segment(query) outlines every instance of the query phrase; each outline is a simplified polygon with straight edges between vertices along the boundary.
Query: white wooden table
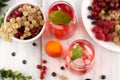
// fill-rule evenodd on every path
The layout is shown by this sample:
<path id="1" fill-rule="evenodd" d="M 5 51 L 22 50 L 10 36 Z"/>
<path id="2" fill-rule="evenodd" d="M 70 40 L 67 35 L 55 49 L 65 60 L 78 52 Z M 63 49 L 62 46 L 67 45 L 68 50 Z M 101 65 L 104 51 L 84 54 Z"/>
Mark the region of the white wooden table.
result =
<path id="1" fill-rule="evenodd" d="M 90 78 L 93 80 L 101 80 L 100 77 L 103 73 L 104 74 L 108 77 L 107 78 L 106 80 L 120 80 L 120 75 L 119 77 L 120 71 L 120 53 L 114 52 L 113 52 L 102 47 L 91 39 L 85 29 L 82 23 L 81 16 L 81 8 L 82 0 L 65 0 L 67 1 L 70 3 L 71 3 L 75 10 L 76 15 L 78 19 L 78 27 L 77 31 L 73 37 L 67 40 L 58 40 L 63 45 L 64 50 L 66 50 L 72 41 L 79 39 L 85 39 L 91 42 L 94 46 L 96 51 L 95 64 L 91 71 L 88 73 L 82 76 L 77 76 L 70 73 L 69 71 L 65 70 L 64 71 L 60 70 L 60 66 L 63 66 L 64 64 L 63 58 L 52 58 L 46 55 L 45 51 L 44 53 L 44 48 L 47 41 L 52 40 L 57 40 L 50 35 L 46 29 L 42 37 L 42 44 L 40 41 L 40 39 L 36 40 L 37 46 L 32 46 L 32 42 L 30 43 L 20 43 L 16 42 L 10 43 L 5 42 L 3 39 L 0 39 L 0 68 L 10 69 L 15 70 L 19 70 L 17 71 L 22 72 L 27 75 L 32 75 L 33 79 L 34 80 L 39 80 L 39 74 L 40 72 L 37 68 L 36 70 L 36 65 L 40 63 L 40 53 L 42 49 L 42 51 L 43 56 L 42 57 L 48 61 L 47 66 L 48 67 L 47 74 L 44 80 L 58 80 L 60 79 L 56 77 L 52 77 L 50 73 L 55 72 L 59 74 L 63 74 L 67 76 L 69 80 L 83 80 L 86 78 Z M 47 11 L 49 7 L 52 2 L 57 1 L 55 0 L 44 0 L 43 3 L 43 8 L 45 11 L 45 15 L 47 15 Z M 9 3 L 8 7 L 5 8 L 8 9 L 9 9 L 9 7 L 16 3 L 18 3 L 22 1 L 23 0 L 11 0 Z M 27 0 L 34 2 L 38 4 L 42 4 L 40 3 L 41 1 L 39 0 Z M 10 56 L 12 52 L 16 52 L 16 56 L 14 57 Z M 24 60 L 27 60 L 27 64 L 22 64 L 23 59 Z M 43 45 L 41 49 L 40 45 L 41 44 Z M 65 52 L 64 53 L 65 55 Z"/>

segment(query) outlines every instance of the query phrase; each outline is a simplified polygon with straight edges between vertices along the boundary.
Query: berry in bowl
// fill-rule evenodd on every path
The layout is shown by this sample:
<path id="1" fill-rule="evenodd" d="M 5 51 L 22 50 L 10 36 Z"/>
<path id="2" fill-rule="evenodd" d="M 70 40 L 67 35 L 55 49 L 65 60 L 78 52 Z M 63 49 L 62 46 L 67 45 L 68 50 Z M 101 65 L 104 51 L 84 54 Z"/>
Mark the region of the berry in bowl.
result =
<path id="1" fill-rule="evenodd" d="M 88 33 L 93 39 L 95 41 L 99 44 L 105 48 L 113 51 L 120 52 L 120 24 L 119 19 L 120 21 L 120 13 L 119 15 L 120 9 L 120 5 L 119 1 L 115 0 L 86 0 L 88 1 L 83 1 L 82 8 L 82 18 L 84 25 L 84 26 L 86 29 Z"/>
<path id="2" fill-rule="evenodd" d="M 10 8 L 6 15 L 4 23 L 4 28 L 1 28 L 4 30 L 1 30 L 2 32 L 6 34 L 7 35 L 4 35 L 6 40 L 9 40 L 7 41 L 12 40 L 10 39 L 12 36 L 12 39 L 18 41 L 23 42 L 30 42 L 35 40 L 39 38 L 42 34 L 45 28 L 44 25 L 44 16 L 43 12 L 39 6 L 37 4 L 33 3 L 20 3 L 15 5 L 11 8 Z"/>

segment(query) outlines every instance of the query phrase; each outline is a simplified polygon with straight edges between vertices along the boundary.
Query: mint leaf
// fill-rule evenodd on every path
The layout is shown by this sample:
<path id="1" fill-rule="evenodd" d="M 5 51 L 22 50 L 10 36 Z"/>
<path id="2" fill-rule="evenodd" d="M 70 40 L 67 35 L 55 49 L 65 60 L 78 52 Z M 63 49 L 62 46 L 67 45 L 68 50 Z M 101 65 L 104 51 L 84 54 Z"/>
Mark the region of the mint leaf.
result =
<path id="1" fill-rule="evenodd" d="M 68 14 L 67 14 L 60 10 L 55 11 L 51 12 L 49 17 L 50 21 L 51 21 L 56 24 L 68 24 L 71 20 L 71 19 Z"/>
<path id="2" fill-rule="evenodd" d="M 9 69 L 10 70 L 0 69 L 0 80 L 2 79 L 3 80 L 7 79 L 16 80 L 32 80 L 32 76 L 26 76 L 21 73 L 17 72 L 18 71 L 13 72 L 13 71 Z"/>
<path id="3" fill-rule="evenodd" d="M 79 45 L 76 46 L 76 47 L 72 49 L 72 55 L 71 59 L 72 61 L 76 60 L 76 59 L 81 57 L 83 52 L 83 50 L 81 46 Z"/>

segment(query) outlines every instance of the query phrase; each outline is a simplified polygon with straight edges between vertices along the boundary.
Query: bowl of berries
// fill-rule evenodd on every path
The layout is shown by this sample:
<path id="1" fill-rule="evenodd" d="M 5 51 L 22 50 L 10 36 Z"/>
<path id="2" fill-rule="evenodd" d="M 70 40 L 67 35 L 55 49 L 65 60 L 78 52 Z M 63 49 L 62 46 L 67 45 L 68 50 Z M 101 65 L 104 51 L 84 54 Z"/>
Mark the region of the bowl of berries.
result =
<path id="1" fill-rule="evenodd" d="M 113 51 L 120 52 L 120 20 L 119 22 L 120 18 L 120 13 L 119 15 L 120 9 L 120 4 L 118 0 L 88 0 L 86 1 L 87 0 L 83 1 L 82 5 L 82 9 L 81 10 L 83 23 L 86 30 L 93 40 L 105 48 L 110 50 Z"/>
<path id="2" fill-rule="evenodd" d="M 23 3 L 16 4 L 11 7 L 6 14 L 4 22 L 4 28 L 1 29 L 4 29 L 0 31 L 4 31 L 2 32 L 6 34 L 4 35 L 6 40 L 8 41 L 12 39 L 17 41 L 24 42 L 29 42 L 33 41 L 37 39 L 41 36 L 44 31 L 45 27 L 45 17 L 41 7 L 38 5 L 34 3 L 26 2 L 28 3 L 23 2 Z"/>

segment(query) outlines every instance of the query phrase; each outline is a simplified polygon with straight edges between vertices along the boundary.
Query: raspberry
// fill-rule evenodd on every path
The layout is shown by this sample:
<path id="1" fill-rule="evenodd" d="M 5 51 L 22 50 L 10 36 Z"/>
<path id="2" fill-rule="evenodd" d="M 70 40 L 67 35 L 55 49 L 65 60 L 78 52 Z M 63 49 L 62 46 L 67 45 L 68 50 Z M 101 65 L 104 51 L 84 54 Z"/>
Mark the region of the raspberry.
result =
<path id="1" fill-rule="evenodd" d="M 95 26 L 92 30 L 92 32 L 97 33 L 102 33 L 102 29 L 101 28 L 96 26 L 96 28 Z"/>
<path id="2" fill-rule="evenodd" d="M 103 32 L 106 36 L 109 32 L 109 29 L 107 28 L 103 28 Z"/>
<path id="3" fill-rule="evenodd" d="M 104 23 L 104 27 L 110 29 L 114 28 L 114 21 L 105 21 Z"/>
<path id="4" fill-rule="evenodd" d="M 114 39 L 114 35 L 111 33 L 109 33 L 106 37 L 105 41 L 112 41 Z"/>
<path id="5" fill-rule="evenodd" d="M 105 28 L 103 27 L 110 29 L 114 28 L 114 21 L 104 21 L 98 20 L 97 22 L 96 20 L 96 24 L 98 27 Z"/>
<path id="6" fill-rule="evenodd" d="M 103 28 L 104 22 L 100 20 L 98 20 L 97 22 L 96 20 L 96 25 Z"/>
<path id="7" fill-rule="evenodd" d="M 95 35 L 98 40 L 105 40 L 105 35 L 102 33 L 96 33 L 96 35 Z"/>

